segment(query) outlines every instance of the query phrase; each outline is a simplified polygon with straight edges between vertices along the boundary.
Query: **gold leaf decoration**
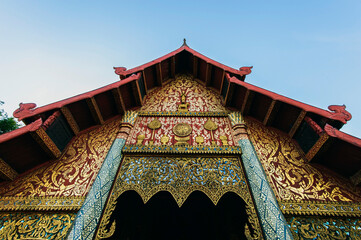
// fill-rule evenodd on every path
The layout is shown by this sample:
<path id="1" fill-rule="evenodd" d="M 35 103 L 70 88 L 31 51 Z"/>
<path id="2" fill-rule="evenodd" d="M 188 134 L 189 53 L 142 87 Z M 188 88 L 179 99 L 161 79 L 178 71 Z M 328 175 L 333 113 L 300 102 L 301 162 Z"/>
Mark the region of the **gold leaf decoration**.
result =
<path id="1" fill-rule="evenodd" d="M 257 121 L 246 118 L 246 122 L 253 144 L 271 185 L 278 199 L 283 201 L 287 200 L 300 201 L 300 200 L 315 201 L 319 200 L 324 201 L 350 201 L 361 202 L 361 189 L 351 184 L 349 180 L 335 175 L 330 171 L 318 165 L 308 163 L 296 145 L 290 137 L 282 133 L 264 126 Z"/>
<path id="2" fill-rule="evenodd" d="M 76 213 L 0 213 L 0 239 L 65 239 L 66 235 L 70 228 L 75 217 Z"/>

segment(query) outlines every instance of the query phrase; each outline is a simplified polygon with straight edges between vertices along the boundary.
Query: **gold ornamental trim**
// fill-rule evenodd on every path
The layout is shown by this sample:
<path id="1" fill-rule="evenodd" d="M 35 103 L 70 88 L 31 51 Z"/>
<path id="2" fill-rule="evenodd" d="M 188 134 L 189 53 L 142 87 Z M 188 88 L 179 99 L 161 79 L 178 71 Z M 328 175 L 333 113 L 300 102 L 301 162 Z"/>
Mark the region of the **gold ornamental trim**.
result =
<path id="1" fill-rule="evenodd" d="M 37 211 L 41 210 L 42 211 L 58 211 L 60 210 L 75 211 L 79 210 L 84 203 L 85 197 L 2 197 L 0 200 L 0 211 L 26 210 Z"/>
<path id="2" fill-rule="evenodd" d="M 180 123 L 176 124 L 173 128 L 173 133 L 177 136 L 181 137 L 185 137 L 191 134 L 192 131 L 192 127 L 187 123 Z"/>
<path id="3" fill-rule="evenodd" d="M 227 112 L 154 112 L 140 111 L 138 114 L 138 116 L 164 116 L 169 117 L 167 116 L 175 117 L 179 116 L 180 117 L 227 117 L 229 113 Z"/>
<path id="4" fill-rule="evenodd" d="M 122 152 L 125 153 L 143 153 L 176 154 L 205 154 L 228 155 L 240 155 L 242 152 L 240 147 L 236 146 L 203 146 L 199 145 L 195 146 L 185 145 L 176 145 L 172 146 L 166 145 L 157 146 L 153 145 L 124 145 Z"/>
<path id="5" fill-rule="evenodd" d="M 361 217 L 361 203 L 345 202 L 329 202 L 307 201 L 279 201 L 280 208 L 284 214 L 291 215 L 300 215 L 333 216 Z"/>

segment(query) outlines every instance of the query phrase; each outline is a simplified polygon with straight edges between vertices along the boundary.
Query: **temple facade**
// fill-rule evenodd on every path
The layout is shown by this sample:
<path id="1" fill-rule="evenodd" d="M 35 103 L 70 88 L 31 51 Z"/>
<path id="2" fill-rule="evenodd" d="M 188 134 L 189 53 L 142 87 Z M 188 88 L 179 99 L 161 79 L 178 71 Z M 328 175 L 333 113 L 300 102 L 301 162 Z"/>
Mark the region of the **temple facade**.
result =
<path id="1" fill-rule="evenodd" d="M 0 136 L 0 239 L 231 239 L 361 239 L 361 140 L 339 130 L 352 118 L 344 105 L 330 105 L 327 111 L 260 88 L 245 81 L 253 67 L 230 68 L 195 51 L 184 43 L 180 48 L 162 57 L 135 68 L 115 67 L 115 72 L 119 77 L 119 81 L 95 90 L 38 108 L 34 103 L 22 103 L 13 115 L 25 123 L 24 127 Z"/>

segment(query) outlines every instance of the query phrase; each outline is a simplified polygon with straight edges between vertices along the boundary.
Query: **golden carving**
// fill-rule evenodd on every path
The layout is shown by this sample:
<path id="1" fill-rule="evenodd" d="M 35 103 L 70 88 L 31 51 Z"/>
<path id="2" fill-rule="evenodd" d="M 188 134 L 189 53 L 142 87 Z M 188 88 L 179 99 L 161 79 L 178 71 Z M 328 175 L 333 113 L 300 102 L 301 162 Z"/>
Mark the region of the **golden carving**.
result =
<path id="1" fill-rule="evenodd" d="M 199 135 L 197 136 L 196 136 L 195 140 L 196 138 L 196 143 L 199 145 L 203 145 L 204 141 L 204 137 L 203 137 Z"/>
<path id="2" fill-rule="evenodd" d="M 193 117 L 227 117 L 229 113 L 230 112 L 167 112 L 163 111 L 157 112 L 148 112 L 142 111 L 137 114 L 140 116 L 160 116 L 167 117 L 165 116 L 172 117 L 188 117 L 186 116 Z"/>
<path id="3" fill-rule="evenodd" d="M 190 139 L 189 135 L 188 137 L 177 137 L 176 135 L 174 139 L 178 142 L 175 143 L 176 147 L 178 145 L 188 145 L 188 142 Z"/>
<path id="4" fill-rule="evenodd" d="M 35 196 L 44 197 L 48 197 L 85 196 L 93 182 L 119 129 L 120 120 L 116 119 L 108 123 L 98 127 L 90 131 L 82 133 L 75 137 L 68 146 L 64 153 L 59 159 L 29 173 L 17 178 L 12 182 L 0 186 L 0 196 L 26 196 L 31 197 Z"/>
<path id="5" fill-rule="evenodd" d="M 145 98 L 144 103 L 140 110 L 142 112 L 174 112 L 174 114 L 185 114 L 189 112 L 179 112 L 178 111 L 179 96 L 182 96 L 182 94 L 186 94 L 186 102 L 189 104 L 187 109 L 190 112 L 227 112 L 227 110 L 222 104 L 221 96 L 215 93 L 211 90 L 206 88 L 197 82 L 192 79 L 194 78 L 190 75 L 177 75 L 174 81 L 170 81 L 161 88 L 157 89 L 151 93 L 147 94 Z"/>
<path id="6" fill-rule="evenodd" d="M 162 145 L 167 145 L 167 144 L 169 141 L 169 137 L 167 135 L 163 135 L 161 138 L 161 141 Z"/>
<path id="7" fill-rule="evenodd" d="M 114 222 L 110 223 L 110 217 L 116 206 L 118 197 L 124 192 L 130 190 L 135 190 L 141 197 L 145 203 L 154 195 L 160 191 L 169 191 L 179 206 L 181 206 L 192 192 L 197 190 L 203 192 L 216 204 L 223 195 L 227 192 L 233 192 L 240 196 L 246 204 L 246 211 L 249 217 L 248 222 L 253 231 L 252 238 L 257 239 L 262 238 L 261 229 L 251 196 L 241 164 L 238 158 L 215 158 L 193 157 L 189 158 L 179 157 L 124 157 L 123 163 L 116 179 L 97 232 L 96 239 L 99 239 L 111 236 L 114 231 L 116 223 Z"/>
<path id="8" fill-rule="evenodd" d="M 284 214 L 301 215 L 311 215 L 334 216 L 340 216 L 357 217 L 361 216 L 361 203 L 337 202 L 313 201 L 280 201 L 279 204 L 280 208 Z"/>
<path id="9" fill-rule="evenodd" d="M 233 146 L 235 145 L 232 135 L 232 130 L 229 119 L 225 117 L 158 117 L 139 117 L 135 124 L 133 129 L 130 134 L 126 142 L 127 145 L 136 145 L 138 135 L 145 135 L 145 139 L 143 145 L 155 145 L 159 146 L 163 145 L 160 140 L 163 135 L 169 136 L 170 140 L 167 144 L 168 146 L 175 144 L 174 137 L 175 135 L 173 131 L 174 126 L 180 123 L 187 123 L 191 128 L 190 140 L 187 142 L 191 145 L 196 146 L 197 142 L 195 138 L 198 136 L 202 136 L 204 139 L 203 145 L 207 146 L 211 146 L 211 132 L 204 129 L 204 124 L 210 119 L 218 126 L 217 130 L 213 131 L 214 140 L 218 146 L 223 145 L 219 137 L 223 135 L 227 136 L 228 140 L 228 145 Z M 155 131 L 154 136 L 154 143 L 150 144 L 148 140 L 151 140 L 152 131 L 147 125 L 156 118 L 159 120 L 162 125 L 162 127 Z"/>
<path id="10" fill-rule="evenodd" d="M 0 239 L 65 239 L 66 236 L 75 218 L 76 213 L 0 213 Z"/>
<path id="11" fill-rule="evenodd" d="M 293 235 L 295 240 L 304 239 L 342 239 L 361 239 L 361 221 L 358 219 L 349 219 L 327 218 L 299 217 L 288 217 L 286 218 L 289 223 L 290 229 Z"/>
<path id="12" fill-rule="evenodd" d="M 153 145 L 154 143 L 154 132 L 155 130 L 160 128 L 162 125 L 159 121 L 158 119 L 155 119 L 149 123 L 148 126 L 152 131 L 151 140 L 150 139 L 149 144 Z"/>
<path id="13" fill-rule="evenodd" d="M 316 166 L 309 163 L 301 153 L 296 145 L 288 135 L 277 132 L 253 120 L 246 118 L 246 120 L 251 139 L 270 183 L 278 199 L 282 201 L 289 200 L 299 201 L 304 200 L 308 201 L 312 200 L 331 201 L 350 201 L 361 202 L 361 193 L 360 188 L 354 186 L 348 179 L 344 179 L 334 175 L 328 170 L 320 166 Z"/>
<path id="14" fill-rule="evenodd" d="M 240 124 L 244 124 L 244 120 L 242 116 L 241 112 L 233 112 L 228 115 L 232 125 L 233 126 Z"/>
<path id="15" fill-rule="evenodd" d="M 223 135 L 221 137 L 220 135 L 221 142 L 222 140 L 222 145 L 224 146 L 228 146 L 228 140 L 227 136 Z"/>
<path id="16" fill-rule="evenodd" d="M 209 131 L 210 131 L 211 135 L 211 141 L 212 145 L 216 145 L 216 141 L 215 143 L 214 138 L 213 131 L 217 129 L 218 128 L 217 124 L 212 121 L 213 120 L 208 119 L 206 123 L 204 124 L 204 128 Z"/>
<path id="17" fill-rule="evenodd" d="M 145 135 L 143 134 L 139 135 L 137 137 L 137 145 L 142 145 L 143 143 L 144 138 L 145 140 Z"/>
<path id="18" fill-rule="evenodd" d="M 9 210 L 21 211 L 25 210 L 26 211 L 44 211 L 48 210 L 50 211 L 65 210 L 69 211 L 70 210 L 79 210 L 84 202 L 85 197 L 2 197 L 0 200 L 0 211 L 11 211 Z"/>
<path id="19" fill-rule="evenodd" d="M 0 159 L 0 177 L 5 180 L 14 180 L 18 175 L 18 173 L 11 167 L 1 158 Z"/>
<path id="20" fill-rule="evenodd" d="M 173 128 L 173 133 L 177 136 L 181 137 L 185 137 L 191 134 L 192 130 L 191 126 L 187 123 L 180 123 L 176 124 Z"/>
<path id="21" fill-rule="evenodd" d="M 122 119 L 122 123 L 128 123 L 132 125 L 134 125 L 134 123 L 138 115 L 139 114 L 135 111 L 126 111 L 123 116 Z"/>
<path id="22" fill-rule="evenodd" d="M 186 103 L 186 96 L 185 92 L 182 92 L 181 95 L 181 102 L 178 106 L 178 111 L 181 112 L 188 112 L 189 103 Z"/>
<path id="23" fill-rule="evenodd" d="M 237 146 L 206 146 L 202 145 L 202 146 L 197 145 L 193 146 L 187 146 L 187 148 L 183 148 L 182 146 L 173 145 L 175 146 L 162 145 L 160 146 L 148 145 L 124 145 L 122 152 L 125 153 L 140 154 L 138 153 L 147 154 L 151 154 L 155 153 L 162 154 L 205 154 L 228 155 L 237 155 L 241 154 L 241 148 Z"/>
<path id="24" fill-rule="evenodd" d="M 150 129 L 155 130 L 160 128 L 161 126 L 161 124 L 158 119 L 155 119 L 149 123 L 148 126 Z"/>

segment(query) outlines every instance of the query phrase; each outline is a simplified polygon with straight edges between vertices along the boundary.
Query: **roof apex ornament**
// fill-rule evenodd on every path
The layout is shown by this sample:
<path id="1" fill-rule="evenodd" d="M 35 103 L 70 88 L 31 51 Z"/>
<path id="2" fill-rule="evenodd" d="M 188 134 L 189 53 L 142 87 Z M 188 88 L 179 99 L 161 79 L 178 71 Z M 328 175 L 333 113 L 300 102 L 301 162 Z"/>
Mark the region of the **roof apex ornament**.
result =
<path id="1" fill-rule="evenodd" d="M 34 103 L 20 103 L 19 106 L 20 107 L 13 112 L 13 116 L 19 120 L 21 120 L 25 118 L 29 115 L 31 115 L 34 110 L 34 107 L 35 109 L 37 105 Z"/>
<path id="2" fill-rule="evenodd" d="M 352 116 L 351 113 L 349 113 L 346 109 L 345 111 L 346 107 L 345 105 L 331 105 L 327 107 L 329 108 L 328 109 L 333 112 L 331 112 L 331 117 L 329 118 L 340 121 L 345 124 L 347 123 L 347 121 L 351 120 Z"/>
<path id="3" fill-rule="evenodd" d="M 125 78 L 126 77 L 126 73 L 127 69 L 126 67 L 113 67 L 114 71 L 115 69 L 115 74 L 119 75 L 120 79 L 121 80 Z"/>
<path id="4" fill-rule="evenodd" d="M 188 46 L 186 42 L 186 38 L 184 38 L 183 41 L 182 47 L 185 46 L 189 47 Z"/>
<path id="5" fill-rule="evenodd" d="M 251 73 L 253 71 L 251 69 L 254 67 L 252 66 L 248 67 L 242 67 L 238 70 L 240 71 L 242 75 L 247 75 Z"/>

